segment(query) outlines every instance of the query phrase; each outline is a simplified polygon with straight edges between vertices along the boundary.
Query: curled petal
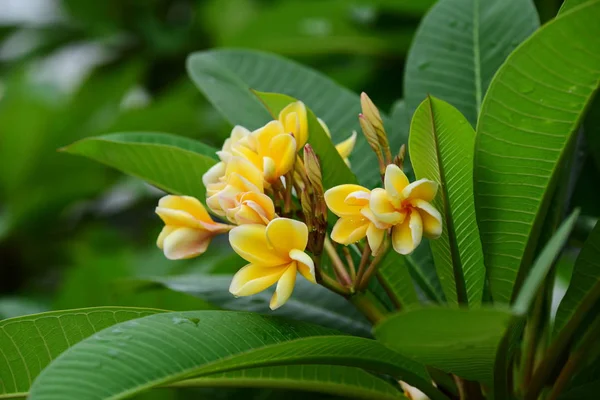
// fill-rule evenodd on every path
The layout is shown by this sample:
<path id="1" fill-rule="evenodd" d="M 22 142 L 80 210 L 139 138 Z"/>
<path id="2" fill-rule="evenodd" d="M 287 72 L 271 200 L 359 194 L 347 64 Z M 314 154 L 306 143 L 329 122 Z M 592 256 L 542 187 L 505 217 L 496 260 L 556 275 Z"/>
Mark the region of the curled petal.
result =
<path id="1" fill-rule="evenodd" d="M 259 171 L 262 167 L 262 158 L 259 154 L 252 150 L 248 147 L 237 144 L 232 150 L 232 156 L 236 156 L 247 160 L 255 166 Z"/>
<path id="2" fill-rule="evenodd" d="M 392 242 L 394 250 L 399 253 L 405 255 L 410 254 L 421 242 L 423 230 L 422 221 L 419 213 L 412 211 L 403 223 L 394 226 L 392 230 Z"/>
<path id="3" fill-rule="evenodd" d="M 357 136 L 357 132 L 355 130 L 352 135 L 347 139 L 341 142 L 335 146 L 337 151 L 343 159 L 347 159 L 349 157 L 353 150 L 355 146 Z"/>
<path id="4" fill-rule="evenodd" d="M 223 152 L 231 153 L 234 146 L 249 135 L 250 131 L 242 126 L 236 124 L 232 130 L 229 138 L 225 140 L 222 149 Z"/>
<path id="5" fill-rule="evenodd" d="M 243 191 L 254 191 L 263 192 L 263 172 L 249 161 L 241 157 L 235 156 L 227 163 L 225 178 L 228 184 L 234 185 Z"/>
<path id="6" fill-rule="evenodd" d="M 250 192 L 242 194 L 239 200 L 240 205 L 232 213 L 230 218 L 228 214 L 228 218 L 233 219 L 238 225 L 245 224 L 267 224 L 274 218 L 275 214 L 274 205 L 270 197 L 262 193 Z"/>
<path id="7" fill-rule="evenodd" d="M 211 183 L 207 185 L 206 186 L 206 196 L 207 198 L 211 196 L 213 196 L 225 188 L 227 184 L 224 180 L 224 177 L 223 180 L 215 183 Z"/>
<path id="8" fill-rule="evenodd" d="M 361 211 L 361 215 L 366 218 L 374 225 L 379 229 L 388 229 L 392 227 L 392 225 L 381 221 L 381 220 L 377 219 L 373 212 L 371 211 L 369 207 L 364 207 Z M 404 219 L 404 214 L 402 214 Z"/>
<path id="9" fill-rule="evenodd" d="M 370 198 L 369 207 L 377 220 L 392 225 L 398 224 L 404 220 L 404 214 L 398 211 L 393 204 L 386 190 L 379 188 L 377 188 L 372 190 Z"/>
<path id="10" fill-rule="evenodd" d="M 303 148 L 308 139 L 308 130 L 307 111 L 305 106 L 301 101 L 297 101 L 286 106 L 280 113 L 278 118 L 284 125 L 285 132 L 293 134 L 296 140 L 297 149 L 299 150 Z"/>
<path id="11" fill-rule="evenodd" d="M 198 199 L 190 196 L 180 196 L 168 195 L 163 197 L 159 200 L 158 207 L 162 209 L 171 209 L 183 211 L 189 214 L 199 221 L 208 222 L 213 222 L 211 218 L 202 204 Z"/>
<path id="12" fill-rule="evenodd" d="M 277 173 L 277 166 L 275 162 L 272 158 L 268 157 L 265 157 L 262 159 L 263 163 L 263 176 L 265 180 L 269 182 L 273 182 L 278 178 Z"/>
<path id="13" fill-rule="evenodd" d="M 370 194 L 371 193 L 360 190 L 351 193 L 346 197 L 345 202 L 347 205 L 352 206 L 356 206 L 363 207 L 367 205 L 368 205 L 370 198 Z"/>
<path id="14" fill-rule="evenodd" d="M 177 229 L 177 228 L 178 227 L 166 225 L 168 226 L 164 226 L 159 235 L 157 239 L 157 247 L 161 249 L 163 249 L 164 245 L 164 241 L 169 234 L 170 234 Z"/>
<path id="15" fill-rule="evenodd" d="M 173 260 L 188 259 L 199 255 L 205 252 L 213 235 L 208 231 L 184 227 L 180 227 L 172 230 L 163 234 L 159 235 L 159 242 L 166 258 Z"/>
<path id="16" fill-rule="evenodd" d="M 263 156 L 270 153 L 269 152 L 272 139 L 275 137 L 282 134 L 291 133 L 285 129 L 283 123 L 275 120 L 268 123 L 264 126 L 251 133 L 251 137 L 253 138 L 257 153 Z"/>
<path id="17" fill-rule="evenodd" d="M 168 208 L 156 207 L 155 212 L 161 219 L 166 225 L 170 226 L 181 227 L 200 228 L 201 225 L 199 221 L 190 214 L 184 211 L 173 209 Z"/>
<path id="18" fill-rule="evenodd" d="M 385 235 L 385 229 L 378 229 L 374 224 L 370 224 L 367 230 L 367 238 L 368 242 L 374 256 L 378 254 L 384 239 Z"/>
<path id="19" fill-rule="evenodd" d="M 360 217 L 343 217 L 339 219 L 334 226 L 331 235 L 331 239 L 336 242 L 341 244 L 348 245 L 356 242 L 366 236 L 370 221 L 364 217 L 358 216 Z"/>
<path id="20" fill-rule="evenodd" d="M 308 280 L 313 283 L 316 283 L 315 274 L 315 268 L 314 263 L 312 259 L 309 255 L 302 251 L 295 249 L 290 251 L 289 255 L 291 259 L 297 261 L 298 267 L 299 272 Z"/>
<path id="21" fill-rule="evenodd" d="M 442 218 L 440 212 L 434 207 L 429 203 L 423 200 L 414 200 L 410 202 L 418 211 L 422 219 L 423 223 L 423 232 L 426 237 L 431 239 L 435 239 L 439 237 L 442 233 Z"/>
<path id="22" fill-rule="evenodd" d="M 317 118 L 318 121 L 320 125 L 328 137 L 331 138 L 331 133 L 328 127 L 325 122 L 321 118 Z"/>
<path id="23" fill-rule="evenodd" d="M 266 228 L 264 225 L 253 224 L 237 226 L 231 230 L 229 234 L 229 240 L 232 247 L 235 252 L 250 263 L 263 267 L 274 267 L 283 265 L 289 263 L 289 259 L 286 252 L 283 256 L 273 250 L 267 241 Z"/>
<path id="24" fill-rule="evenodd" d="M 333 213 L 340 217 L 356 216 L 360 214 L 360 211 L 363 205 L 354 205 L 363 202 L 354 201 L 358 198 L 356 192 L 365 192 L 368 196 L 369 190 L 361 186 L 352 184 L 344 184 L 332 188 L 326 191 L 324 195 L 325 200 L 328 207 Z M 352 198 L 348 198 L 350 194 L 354 194 Z"/>
<path id="25" fill-rule="evenodd" d="M 296 220 L 285 218 L 275 218 L 266 226 L 266 233 L 267 241 L 278 254 L 289 259 L 289 252 L 294 249 L 302 251 L 306 248 L 308 240 L 308 228 L 304 223 Z"/>
<path id="26" fill-rule="evenodd" d="M 391 164 L 386 167 L 384 182 L 385 189 L 391 197 L 391 199 L 397 207 L 401 204 L 398 203 L 403 199 L 401 196 L 402 191 L 409 185 L 409 181 L 405 174 L 396 164 Z"/>
<path id="27" fill-rule="evenodd" d="M 286 134 L 282 134 L 274 137 L 271 142 L 269 152 L 277 167 L 276 170 L 277 177 L 284 175 L 292 169 L 296 158 L 296 141 L 293 136 Z"/>
<path id="28" fill-rule="evenodd" d="M 272 297 L 270 303 L 270 309 L 274 310 L 282 306 L 290 298 L 294 288 L 296 280 L 296 273 L 297 271 L 295 263 L 292 263 L 281 276 L 277 284 L 275 292 Z"/>
<path id="29" fill-rule="evenodd" d="M 419 199 L 428 202 L 432 201 L 434 199 L 438 189 L 438 185 L 436 182 L 426 179 L 421 179 L 406 186 L 402 192 L 402 199 L 407 199 L 414 200 Z"/>
<path id="30" fill-rule="evenodd" d="M 224 162 L 221 161 L 212 166 L 202 177 L 202 181 L 205 187 L 207 187 L 212 184 L 218 183 L 225 175 L 226 166 Z"/>
<path id="31" fill-rule="evenodd" d="M 272 267 L 264 267 L 252 264 L 248 264 L 237 272 L 234 276 L 230 285 L 229 291 L 235 296 L 246 296 L 253 295 L 262 291 L 271 286 L 280 279 L 283 273 L 288 269 L 287 265 L 274 268 Z"/>

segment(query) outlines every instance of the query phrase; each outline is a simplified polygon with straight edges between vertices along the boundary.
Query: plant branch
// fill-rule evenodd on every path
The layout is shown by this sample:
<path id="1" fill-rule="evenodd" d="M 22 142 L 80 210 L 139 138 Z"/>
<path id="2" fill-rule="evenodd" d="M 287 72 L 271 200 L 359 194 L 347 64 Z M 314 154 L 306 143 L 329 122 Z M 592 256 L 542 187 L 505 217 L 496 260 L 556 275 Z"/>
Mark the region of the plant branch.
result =
<path id="1" fill-rule="evenodd" d="M 379 249 L 377 256 L 372 260 L 369 266 L 360 281 L 357 281 L 357 291 L 364 290 L 367 286 L 369 281 L 372 275 L 376 272 L 380 262 L 386 255 L 389 248 L 389 241 L 386 239 L 383 244 L 383 248 Z"/>
<path id="2" fill-rule="evenodd" d="M 371 323 L 376 324 L 385 318 L 385 314 L 373 300 L 369 298 L 369 293 L 357 293 L 350 297 L 350 300 L 360 312 L 367 317 Z"/>
<path id="3" fill-rule="evenodd" d="M 371 254 L 371 250 L 369 245 L 367 244 L 366 244 L 363 250 L 355 282 L 358 283 L 361 281 L 363 276 L 366 271 L 368 261 Z"/>
<path id="4" fill-rule="evenodd" d="M 402 310 L 403 307 L 400 300 L 392 290 L 387 282 L 383 277 L 380 271 L 376 271 L 376 277 L 382 287 L 386 293 L 389 299 L 390 299 L 396 310 Z"/>
<path id="5" fill-rule="evenodd" d="M 333 267 L 336 274 L 340 280 L 342 285 L 349 287 L 353 286 L 352 285 L 352 281 L 342 261 L 333 245 L 328 237 L 325 237 L 324 242 L 324 247 L 332 262 Z"/>

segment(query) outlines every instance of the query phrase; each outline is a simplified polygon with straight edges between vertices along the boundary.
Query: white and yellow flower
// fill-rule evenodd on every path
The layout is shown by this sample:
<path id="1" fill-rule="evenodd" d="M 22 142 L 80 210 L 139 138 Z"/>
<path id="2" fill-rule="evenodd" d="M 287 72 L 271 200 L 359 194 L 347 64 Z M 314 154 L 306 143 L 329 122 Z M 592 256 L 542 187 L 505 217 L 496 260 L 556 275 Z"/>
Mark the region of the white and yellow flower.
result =
<path id="1" fill-rule="evenodd" d="M 221 208 L 225 210 L 228 220 L 237 225 L 248 224 L 260 224 L 267 225 L 270 221 L 276 217 L 273 201 L 270 197 L 264 194 L 255 192 L 241 192 L 236 194 L 233 198 L 222 196 Z M 224 204 L 225 201 L 232 201 L 228 204 Z"/>
<path id="2" fill-rule="evenodd" d="M 233 226 L 214 222 L 209 215 L 200 201 L 193 197 L 168 195 L 160 199 L 156 212 L 165 224 L 157 240 L 157 245 L 164 253 L 167 258 L 173 260 L 192 258 L 205 252 L 213 236 L 229 231 Z"/>
<path id="3" fill-rule="evenodd" d="M 385 174 L 384 185 L 385 189 L 378 188 L 373 190 L 370 197 L 369 206 L 376 219 L 392 226 L 392 243 L 395 250 L 401 254 L 410 254 L 420 243 L 423 236 L 434 239 L 439 237 L 442 232 L 442 223 L 441 214 L 429 203 L 435 198 L 438 188 L 438 184 L 427 179 L 423 179 L 410 183 L 407 177 L 399 167 L 393 164 L 387 166 Z"/>
<path id="4" fill-rule="evenodd" d="M 331 235 L 331 239 L 338 243 L 346 245 L 357 242 L 366 236 L 373 254 L 377 254 L 383 242 L 385 235 L 385 231 L 391 227 L 391 225 L 383 223 L 375 218 L 369 207 L 370 191 L 362 186 L 351 184 L 347 184 L 334 187 L 326 191 L 324 195 L 327 206 L 333 213 L 340 217 L 334 226 Z"/>
<path id="5" fill-rule="evenodd" d="M 356 143 L 357 133 L 358 132 L 354 131 L 351 136 L 347 139 L 335 145 L 337 151 L 348 166 L 350 166 L 349 156 L 350 156 L 354 148 Z M 322 119 L 318 118 L 319 123 L 329 138 L 331 139 L 331 133 L 327 125 Z"/>
<path id="6" fill-rule="evenodd" d="M 311 282 L 316 283 L 314 265 L 312 258 L 304 252 L 308 241 L 308 230 L 306 225 L 300 221 L 284 218 L 275 218 L 267 225 L 251 224 L 238 226 L 230 231 L 229 240 L 234 251 L 249 263 L 235 274 L 230 286 L 230 292 L 236 296 L 249 296 L 260 292 L 277 283 L 276 289 L 270 303 L 270 308 L 274 310 L 284 304 L 292 294 L 298 272 Z"/>
<path id="7" fill-rule="evenodd" d="M 262 171 L 265 181 L 272 183 L 290 171 L 293 167 L 296 157 L 296 140 L 293 135 L 286 131 L 283 124 L 279 121 L 271 121 L 264 126 L 251 133 L 246 140 L 247 146 L 237 146 L 234 151 L 241 157 L 245 158 L 251 162 Z"/>
<path id="8" fill-rule="evenodd" d="M 292 134 L 295 139 L 296 151 L 301 151 L 307 142 L 309 133 L 308 128 L 307 111 L 305 105 L 301 101 L 297 101 L 288 105 L 279 113 L 278 120 L 283 126 L 285 132 Z"/>

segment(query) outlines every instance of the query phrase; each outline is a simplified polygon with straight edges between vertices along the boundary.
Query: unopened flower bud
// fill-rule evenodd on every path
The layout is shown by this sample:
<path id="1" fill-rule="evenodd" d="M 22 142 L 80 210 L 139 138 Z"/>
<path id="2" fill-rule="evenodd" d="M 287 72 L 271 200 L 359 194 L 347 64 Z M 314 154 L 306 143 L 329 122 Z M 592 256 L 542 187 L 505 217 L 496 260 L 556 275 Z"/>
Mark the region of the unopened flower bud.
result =
<path id="1" fill-rule="evenodd" d="M 363 114 L 359 114 L 359 122 L 361 126 L 362 130 L 367 141 L 370 146 L 377 155 L 381 154 L 381 151 L 378 138 L 374 128 L 372 124 L 367 119 Z"/>
<path id="2" fill-rule="evenodd" d="M 377 135 L 379 142 L 382 147 L 386 147 L 388 142 L 383 123 L 381 116 L 377 108 L 367 94 L 363 92 L 361 95 L 361 104 L 362 112 L 366 119 L 370 122 L 374 129 Z"/>
<path id="3" fill-rule="evenodd" d="M 394 159 L 393 163 L 399 167 L 401 169 L 403 169 L 403 166 L 406 152 L 406 148 L 405 144 L 402 144 L 398 153 L 394 158 Z"/>
<path id="4" fill-rule="evenodd" d="M 308 178 L 315 193 L 323 193 L 322 178 L 321 170 L 320 165 L 318 158 L 311 145 L 308 144 L 304 146 L 304 162 L 305 168 Z"/>

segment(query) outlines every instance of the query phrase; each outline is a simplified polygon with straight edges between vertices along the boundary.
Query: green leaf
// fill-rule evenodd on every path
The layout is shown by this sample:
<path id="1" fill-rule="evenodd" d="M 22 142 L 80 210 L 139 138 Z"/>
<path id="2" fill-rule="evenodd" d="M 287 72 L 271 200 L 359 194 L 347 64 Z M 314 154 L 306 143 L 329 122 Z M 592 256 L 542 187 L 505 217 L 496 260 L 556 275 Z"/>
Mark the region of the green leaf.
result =
<path id="1" fill-rule="evenodd" d="M 338 185 L 356 183 L 356 178 L 340 156 L 333 144 L 332 140 L 328 137 L 318 121 L 314 113 L 309 109 L 307 109 L 307 115 L 309 135 L 308 142 L 313 148 L 319 157 L 323 176 L 323 183 L 325 190 Z M 265 93 L 254 91 L 253 93 L 262 101 L 270 112 L 272 117 L 276 119 L 282 109 L 298 100 L 289 96 L 275 93 Z"/>
<path id="2" fill-rule="evenodd" d="M 507 60 L 495 77 L 484 100 L 477 128 L 474 181 L 476 209 L 492 296 L 496 302 L 508 302 L 514 297 L 514 286 L 520 284 L 533 258 L 539 232 L 552 192 L 552 188 L 571 139 L 598 85 L 600 78 L 600 43 L 597 39 L 600 34 L 600 2 L 594 1 L 564 14 L 547 24 L 519 47 Z M 578 40 L 563 40 L 574 36 Z"/>
<path id="3" fill-rule="evenodd" d="M 517 46 L 539 27 L 539 20 L 533 2 L 529 0 L 440 0 L 431 9 L 422 21 L 408 54 L 404 82 L 404 94 L 408 110 L 411 114 L 428 94 L 443 99 L 459 109 L 473 126 L 476 124 L 483 97 L 495 73 L 512 51 Z"/>
<path id="4" fill-rule="evenodd" d="M 501 309 L 461 309 L 441 308 L 421 308 L 395 314 L 375 327 L 375 337 L 390 348 L 423 364 L 434 367 L 467 379 L 488 383 L 492 382 L 493 367 L 496 351 L 512 315 L 509 311 Z"/>
<path id="5" fill-rule="evenodd" d="M 64 400 L 84 398 L 88 399 L 125 398 L 157 386 L 213 373 L 260 367 L 294 364 L 323 364 L 359 367 L 392 375 L 420 388 L 434 400 L 447 398 L 431 385 L 424 367 L 391 351 L 374 340 L 338 335 L 335 331 L 304 323 L 247 313 L 215 311 L 193 311 L 195 312 L 168 313 L 121 324 L 101 332 L 75 346 L 66 352 L 40 375 L 32 387 L 30 400 L 60 398 Z"/>
<path id="6" fill-rule="evenodd" d="M 535 261 L 516 298 L 512 307 L 515 314 L 520 315 L 526 315 L 530 309 L 537 294 L 551 268 L 562 251 L 577 220 L 580 211 L 575 210 L 562 224 L 557 231 L 548 242 Z"/>
<path id="7" fill-rule="evenodd" d="M 380 263 L 378 273 L 381 278 L 383 287 L 390 291 L 403 307 L 406 307 L 419 304 L 419 300 L 409 270 L 411 261 L 407 258 L 411 256 L 403 256 L 393 251 L 389 251 Z"/>
<path id="8" fill-rule="evenodd" d="M 590 234 L 583 247 L 575 263 L 570 283 L 566 293 L 559 305 L 555 319 L 554 332 L 558 333 L 571 318 L 586 296 L 591 295 L 597 299 L 600 297 L 600 224 L 596 223 L 596 225 Z"/>
<path id="9" fill-rule="evenodd" d="M 513 363 L 516 352 L 519 348 L 529 313 L 533 305 L 534 301 L 548 274 L 565 245 L 580 213 L 576 210 L 563 223 L 544 247 L 534 264 L 517 297 L 513 306 L 514 315 L 498 349 L 494 369 L 494 394 L 496 400 L 508 400 L 512 398 Z"/>
<path id="10" fill-rule="evenodd" d="M 48 312 L 7 319 L 0 321 L 0 398 L 27 392 L 36 376 L 52 361 L 59 355 L 73 345 L 98 331 L 118 323 L 162 312 L 154 309 L 123 307 L 99 307 L 93 308 Z"/>
<path id="11" fill-rule="evenodd" d="M 560 7 L 558 15 L 560 15 L 563 13 L 583 4 L 592 1 L 590 0 L 565 0 Z"/>
<path id="12" fill-rule="evenodd" d="M 269 305 L 272 291 L 264 291 L 249 297 L 235 297 L 229 293 L 228 289 L 231 283 L 232 276 L 226 275 L 197 275 L 178 276 L 159 278 L 150 278 L 147 282 L 157 283 L 171 290 L 188 294 L 200 298 L 224 309 L 240 311 L 248 311 L 285 317 L 298 320 L 310 322 L 356 335 L 365 336 L 370 336 L 370 324 L 347 300 L 319 285 L 312 284 L 302 279 L 297 280 L 292 297 L 287 301 L 285 306 L 271 312 Z"/>
<path id="13" fill-rule="evenodd" d="M 364 399 L 406 399 L 398 389 L 381 379 L 358 368 L 322 365 L 288 365 L 286 366 L 268 367 L 247 369 L 209 375 L 199 378 L 191 379 L 172 384 L 171 387 L 222 387 L 267 388 L 290 389 L 323 393 L 351 398 Z"/>
<path id="14" fill-rule="evenodd" d="M 205 190 L 202 180 L 202 175 L 213 165 L 217 162 L 215 154 L 216 150 L 192 139 L 159 133 L 119 133 L 84 139 L 62 149 L 69 153 L 85 156 L 117 169 L 123 172 L 144 180 L 161 189 L 173 194 L 194 196 L 203 201 L 205 200 Z"/>
<path id="15" fill-rule="evenodd" d="M 439 191 L 432 203 L 442 214 L 443 228 L 441 237 L 430 242 L 437 272 L 447 300 L 450 304 L 462 303 L 474 307 L 481 306 L 485 276 L 483 256 L 475 214 L 472 168 L 475 132 L 463 115 L 448 103 L 429 96 L 416 110 L 412 120 L 409 147 L 416 179 L 429 179 L 438 183 Z"/>
<path id="16" fill-rule="evenodd" d="M 354 130 L 361 132 L 357 116 L 361 112 L 359 96 L 344 88 L 318 72 L 278 56 L 256 51 L 221 49 L 195 53 L 188 58 L 187 67 L 191 78 L 212 104 L 233 124 L 243 125 L 249 129 L 257 129 L 272 119 L 262 103 L 251 93 L 250 89 L 264 92 L 281 93 L 303 101 L 317 116 L 325 121 L 331 131 L 333 142 L 338 143 L 350 136 Z M 372 187 L 380 180 L 376 157 L 363 136 L 359 134 L 355 149 L 350 157 L 352 168 L 362 185 Z M 398 149 L 401 143 L 401 137 L 391 137 L 391 149 Z M 387 117 L 381 115 L 387 127 L 391 126 Z"/>

